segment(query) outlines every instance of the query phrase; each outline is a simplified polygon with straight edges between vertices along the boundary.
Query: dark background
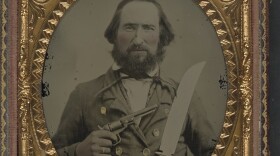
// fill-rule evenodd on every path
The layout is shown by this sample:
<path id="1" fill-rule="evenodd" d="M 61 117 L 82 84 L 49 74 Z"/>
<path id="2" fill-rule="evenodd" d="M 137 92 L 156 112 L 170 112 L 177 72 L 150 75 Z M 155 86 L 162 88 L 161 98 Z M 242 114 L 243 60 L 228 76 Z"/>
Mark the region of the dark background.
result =
<path id="1" fill-rule="evenodd" d="M 269 81 L 269 105 L 270 123 L 269 136 L 269 140 L 271 155 L 274 156 L 279 156 L 280 154 L 280 76 L 279 78 L 280 72 L 279 73 L 280 65 L 280 1 L 278 0 L 272 0 L 270 6 L 270 55 L 269 76 L 270 80 Z"/>

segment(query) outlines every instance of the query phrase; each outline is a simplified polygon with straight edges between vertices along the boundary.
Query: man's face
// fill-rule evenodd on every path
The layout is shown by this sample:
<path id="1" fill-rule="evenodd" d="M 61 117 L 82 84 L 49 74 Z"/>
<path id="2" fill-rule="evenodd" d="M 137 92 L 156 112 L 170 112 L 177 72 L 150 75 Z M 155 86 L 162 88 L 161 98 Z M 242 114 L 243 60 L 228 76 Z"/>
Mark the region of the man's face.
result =
<path id="1" fill-rule="evenodd" d="M 148 57 L 152 57 L 156 56 L 158 48 L 160 32 L 159 23 L 159 16 L 157 8 L 151 3 L 147 2 L 130 2 L 123 8 L 120 19 L 120 24 L 118 29 L 115 43 L 116 49 L 122 55 L 127 57 L 127 59 L 131 60 L 137 63 L 141 63 L 147 61 Z"/>

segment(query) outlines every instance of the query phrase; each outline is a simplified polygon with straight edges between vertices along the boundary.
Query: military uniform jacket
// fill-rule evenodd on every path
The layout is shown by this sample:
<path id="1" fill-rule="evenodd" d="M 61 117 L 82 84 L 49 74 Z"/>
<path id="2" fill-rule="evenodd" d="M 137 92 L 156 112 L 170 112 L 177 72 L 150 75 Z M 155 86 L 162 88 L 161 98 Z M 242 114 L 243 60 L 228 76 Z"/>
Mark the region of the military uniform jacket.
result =
<path id="1" fill-rule="evenodd" d="M 117 120 L 133 112 L 127 102 L 125 89 L 122 85 L 120 75 L 117 71 L 109 69 L 107 73 L 91 81 L 85 83 L 79 84 L 71 94 L 62 116 L 58 129 L 52 140 L 56 149 L 58 149 L 59 155 L 71 156 L 75 156 L 76 146 L 88 136 L 93 130 L 99 130 L 98 126 L 102 126 L 106 124 Z M 139 124 L 132 124 L 127 129 L 120 133 L 121 141 L 112 151 L 112 155 L 137 156 L 155 155 L 155 153 L 159 148 L 162 136 L 169 112 L 171 108 L 173 100 L 176 95 L 177 83 L 161 74 L 154 79 L 148 97 L 146 107 L 153 105 L 158 105 L 157 111 L 142 118 Z M 176 150 L 175 156 L 193 155 L 200 156 L 210 155 L 215 147 L 215 143 L 216 138 L 210 125 L 206 118 L 204 110 L 200 103 L 199 98 L 193 96 L 184 125 Z"/>

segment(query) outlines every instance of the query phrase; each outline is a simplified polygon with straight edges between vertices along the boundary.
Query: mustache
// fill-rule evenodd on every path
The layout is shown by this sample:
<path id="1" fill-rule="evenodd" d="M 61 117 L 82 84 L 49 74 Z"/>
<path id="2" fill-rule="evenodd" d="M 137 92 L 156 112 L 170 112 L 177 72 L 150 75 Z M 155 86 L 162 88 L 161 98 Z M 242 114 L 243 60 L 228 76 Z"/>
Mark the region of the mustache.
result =
<path id="1" fill-rule="evenodd" d="M 128 47 L 127 51 L 129 52 L 134 51 L 149 51 L 149 48 L 146 46 L 141 44 L 141 45 L 132 44 L 132 45 Z"/>

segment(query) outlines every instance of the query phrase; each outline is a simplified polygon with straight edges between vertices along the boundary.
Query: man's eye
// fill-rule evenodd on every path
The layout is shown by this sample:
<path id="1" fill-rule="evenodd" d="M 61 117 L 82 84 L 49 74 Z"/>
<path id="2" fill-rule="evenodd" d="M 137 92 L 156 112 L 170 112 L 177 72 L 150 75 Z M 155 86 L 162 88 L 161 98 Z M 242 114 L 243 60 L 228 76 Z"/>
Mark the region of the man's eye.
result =
<path id="1" fill-rule="evenodd" d="M 124 27 L 124 30 L 129 31 L 133 31 L 134 29 L 134 27 L 129 25 L 128 25 Z"/>
<path id="2" fill-rule="evenodd" d="M 155 29 L 155 27 L 151 26 L 143 26 L 143 29 L 149 31 L 154 31 Z"/>

